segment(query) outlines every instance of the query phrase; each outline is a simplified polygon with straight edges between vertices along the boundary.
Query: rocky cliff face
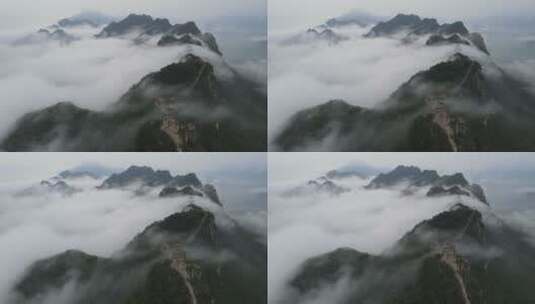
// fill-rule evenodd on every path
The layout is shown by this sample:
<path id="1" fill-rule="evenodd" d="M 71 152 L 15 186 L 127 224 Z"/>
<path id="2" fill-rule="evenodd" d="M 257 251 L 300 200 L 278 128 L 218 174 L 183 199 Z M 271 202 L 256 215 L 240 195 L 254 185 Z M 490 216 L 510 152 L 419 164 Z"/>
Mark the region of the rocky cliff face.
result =
<path id="1" fill-rule="evenodd" d="M 491 226 L 485 224 L 481 212 L 462 205 L 456 205 L 451 209 L 417 225 L 413 230 L 409 232 L 390 250 L 382 255 L 371 255 L 348 248 L 343 248 L 321 256 L 312 258 L 305 262 L 299 272 L 290 283 L 298 291 L 298 295 L 287 302 L 298 301 L 301 297 L 312 296 L 341 282 L 348 282 L 344 297 L 335 303 L 473 303 L 527 302 L 534 298 L 530 287 L 533 283 L 533 278 L 530 274 L 535 268 L 533 260 L 535 249 L 526 242 L 522 234 L 505 225 Z"/>
<path id="2" fill-rule="evenodd" d="M 415 75 L 398 89 L 379 107 L 368 109 L 351 105 L 344 101 L 337 100 L 299 112 L 293 116 L 288 124 L 276 138 L 274 142 L 280 149 L 287 151 L 300 151 L 314 148 L 328 138 L 333 144 L 326 149 L 338 151 L 515 151 L 532 151 L 535 147 L 535 139 L 528 131 L 534 126 L 531 118 L 535 112 L 533 106 L 535 98 L 522 84 L 501 70 L 498 78 L 485 76 L 480 63 L 464 55 L 457 53 L 449 59 Z"/>
<path id="3" fill-rule="evenodd" d="M 452 196 L 463 196 L 472 197 L 487 205 L 489 204 L 485 196 L 483 188 L 479 185 L 475 184 L 470 184 L 466 179 L 462 173 L 458 173 L 450 175 L 440 175 L 434 170 L 423 170 L 414 166 L 399 166 L 387 173 L 382 173 L 375 177 L 365 188 L 368 189 L 379 189 L 400 186 L 406 187 L 407 193 L 412 192 L 410 188 L 429 188 L 426 195 L 429 197 Z"/>
<path id="4" fill-rule="evenodd" d="M 126 304 L 155 303 L 183 304 L 240 303 L 267 303 L 266 293 L 267 275 L 267 254 L 265 245 L 256 241 L 255 237 L 237 226 L 230 228 L 218 228 L 213 214 L 191 204 L 184 210 L 151 225 L 131 241 L 126 247 L 111 258 L 93 256 L 77 251 L 69 251 L 35 263 L 15 286 L 13 293 L 15 299 L 14 303 L 43 303 L 47 296 L 66 288 L 75 290 L 68 299 L 69 303 L 122 303 Z"/>
<path id="5" fill-rule="evenodd" d="M 4 140 L 2 146 L 5 150 L 12 151 L 47 150 L 78 151 L 264 151 L 267 139 L 266 125 L 267 121 L 266 96 L 256 88 L 255 84 L 246 80 L 236 73 L 229 79 L 220 79 L 215 74 L 214 67 L 205 60 L 190 54 L 181 60 L 143 78 L 138 84 L 134 86 L 106 112 L 96 112 L 80 108 L 71 103 L 60 103 L 42 110 L 28 113 L 19 120 L 16 126 Z"/>
<path id="6" fill-rule="evenodd" d="M 132 186 L 142 189 L 147 187 L 152 188 L 163 187 L 159 194 L 159 198 L 165 198 L 189 196 L 206 197 L 216 204 L 223 206 L 219 198 L 216 189 L 213 185 L 209 184 L 204 185 L 199 179 L 195 173 L 191 173 L 183 175 L 172 176 L 170 172 L 166 170 L 154 170 L 153 168 L 145 166 L 132 166 L 122 172 L 113 174 L 105 180 L 97 188 L 101 190 L 117 189 L 121 189 Z"/>
<path id="7" fill-rule="evenodd" d="M 459 21 L 449 24 L 439 24 L 436 19 L 428 18 L 423 19 L 416 15 L 410 15 L 400 14 L 385 22 L 381 22 L 376 25 L 364 36 L 369 38 L 382 37 L 388 37 L 398 35 L 402 35 L 405 42 L 409 42 L 420 36 L 432 35 L 426 43 L 429 46 L 443 44 L 462 44 L 472 46 L 487 54 L 489 54 L 482 36 L 478 33 L 470 33 L 463 22 Z"/>

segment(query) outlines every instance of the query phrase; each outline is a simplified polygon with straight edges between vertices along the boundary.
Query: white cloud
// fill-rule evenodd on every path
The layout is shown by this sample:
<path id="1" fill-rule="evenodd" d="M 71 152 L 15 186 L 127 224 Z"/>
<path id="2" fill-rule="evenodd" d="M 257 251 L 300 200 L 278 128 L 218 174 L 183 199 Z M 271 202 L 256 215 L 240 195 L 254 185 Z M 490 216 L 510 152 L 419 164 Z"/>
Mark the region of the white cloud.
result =
<path id="1" fill-rule="evenodd" d="M 300 110 L 322 104 L 334 99 L 342 99 L 351 104 L 366 107 L 378 106 L 413 75 L 447 59 L 459 50 L 456 46 L 426 47 L 424 38 L 414 43 L 404 44 L 397 39 L 383 38 L 368 39 L 362 36 L 370 29 L 348 28 L 337 32 L 352 38 L 335 46 L 319 41 L 301 44 L 283 43 L 300 32 L 296 31 L 272 33 L 270 39 L 269 96 L 270 140 L 274 139 L 291 116 Z M 484 57 L 470 48 L 462 48 L 467 54 Z"/>
<path id="2" fill-rule="evenodd" d="M 193 201 L 189 198 L 158 199 L 158 188 L 140 196 L 131 191 L 115 190 L 99 190 L 95 188 L 102 180 L 85 179 L 68 181 L 69 185 L 85 191 L 68 196 L 46 192 L 27 196 L 14 195 L 23 190 L 55 175 L 61 170 L 85 164 L 96 164 L 111 167 L 118 171 L 133 164 L 151 166 L 157 169 L 171 170 L 172 174 L 199 173 L 201 181 L 210 182 L 205 176 L 225 181 L 224 188 L 215 183 L 227 211 L 222 210 L 214 203 L 203 198 L 195 198 L 195 203 L 214 212 L 219 225 L 223 227 L 229 223 L 227 216 L 229 206 L 237 216 L 236 220 L 247 228 L 264 235 L 266 230 L 265 208 L 252 210 L 243 205 L 234 208 L 235 201 L 251 199 L 258 196 L 249 194 L 265 186 L 265 179 L 239 181 L 250 177 L 241 177 L 239 170 L 260 171 L 265 170 L 265 153 L 187 153 L 183 154 L 169 153 L 40 153 L 15 153 L 6 155 L 0 161 L 0 167 L 8 178 L 0 179 L 0 247 L 5 249 L 0 252 L 0 267 L 6 271 L 0 279 L 0 302 L 5 304 L 8 292 L 27 267 L 37 260 L 71 249 L 81 250 L 94 255 L 109 256 L 122 248 L 148 225 L 180 210 Z M 241 188 L 241 194 L 235 193 L 232 201 L 225 201 L 224 191 L 236 191 Z"/>
<path id="3" fill-rule="evenodd" d="M 268 0 L 271 29 L 299 25 L 311 25 L 321 23 L 329 18 L 338 16 L 354 10 L 363 11 L 383 16 L 392 16 L 398 13 L 410 13 L 419 14 L 423 17 L 440 18 L 446 21 L 456 21 L 460 19 L 472 17 L 504 15 L 526 15 L 535 9 L 535 3 L 531 0 L 518 0 L 506 2 L 502 0 L 473 0 L 469 1 L 457 0 L 446 1 L 432 0 L 361 0 L 357 1 L 345 0 L 318 1 L 298 0 L 287 1 L 282 0 Z"/>
<path id="4" fill-rule="evenodd" d="M 380 190 L 368 190 L 362 189 L 370 180 L 349 179 L 341 185 L 352 190 L 337 197 L 313 192 L 303 195 L 290 197 L 283 195 L 287 190 L 323 175 L 329 170 L 339 168 L 349 163 L 365 164 L 380 168 L 382 172 L 386 172 L 398 165 L 416 165 L 423 169 L 436 169 L 441 174 L 464 173 L 469 182 L 480 182 L 472 177 L 484 174 L 487 178 L 483 186 L 494 179 L 499 170 L 514 171 L 518 168 L 535 168 L 534 155 L 530 153 L 460 153 L 456 154 L 446 153 L 271 153 L 269 159 L 269 204 L 268 237 L 269 260 L 268 265 L 269 281 L 268 293 L 272 303 L 279 303 L 293 291 L 288 288 L 288 282 L 295 274 L 306 259 L 343 247 L 349 247 L 365 253 L 380 254 L 391 247 L 417 224 L 447 209 L 458 202 L 457 198 L 448 197 L 438 198 L 429 198 L 425 195 L 428 189 L 422 189 L 412 195 L 402 195 L 400 189 Z M 530 223 L 533 219 L 533 204 L 528 211 L 517 209 L 504 218 L 535 237 L 535 231 Z M 461 198 L 463 203 L 481 210 L 488 224 L 492 224 L 496 219 L 490 212 L 496 212 L 500 217 L 504 214 L 493 207 L 494 197 L 487 192 L 487 197 L 491 205 L 490 209 L 480 202 L 469 198 Z M 509 208 L 515 208 L 515 197 L 510 196 L 507 202 Z M 515 187 L 504 187 L 503 191 L 514 191 Z M 332 286 L 334 294 L 339 295 L 334 289 L 341 286 Z"/>

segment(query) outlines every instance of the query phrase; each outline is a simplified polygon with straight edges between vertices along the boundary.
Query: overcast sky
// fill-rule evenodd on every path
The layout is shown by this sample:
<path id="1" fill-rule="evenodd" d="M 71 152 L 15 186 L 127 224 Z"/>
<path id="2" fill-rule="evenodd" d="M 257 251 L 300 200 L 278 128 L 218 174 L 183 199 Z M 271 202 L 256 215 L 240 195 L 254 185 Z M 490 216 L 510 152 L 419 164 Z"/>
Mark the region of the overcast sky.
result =
<path id="1" fill-rule="evenodd" d="M 170 170 L 172 174 L 184 174 L 192 172 L 211 177 L 215 174 L 222 174 L 226 171 L 229 176 L 235 176 L 242 172 L 266 172 L 266 153 L 2 153 L 0 160 L 0 182 L 33 179 L 41 179 L 53 176 L 62 171 L 83 165 L 99 165 L 119 170 L 124 169 L 132 165 L 145 166 L 150 166 L 156 169 Z"/>
<path id="2" fill-rule="evenodd" d="M 529 170 L 535 173 L 535 153 L 270 153 L 269 160 L 269 169 L 270 181 L 300 178 L 311 178 L 320 176 L 330 170 L 350 164 L 365 164 L 380 168 L 392 169 L 398 165 L 411 165 L 418 166 L 423 169 L 434 169 L 443 174 L 450 174 L 460 172 L 464 173 L 468 176 L 480 175 L 486 172 L 509 171 L 519 171 Z"/>
<path id="3" fill-rule="evenodd" d="M 41 24 L 47 25 L 59 19 L 74 15 L 84 10 L 97 11 L 119 17 L 132 13 L 145 13 L 169 18 L 173 20 L 194 20 L 205 19 L 217 16 L 250 16 L 265 15 L 266 5 L 266 0 L 222 0 L 216 1 L 208 0 L 93 0 L 1 0 L 0 5 L 0 29 L 19 27 Z"/>
<path id="4" fill-rule="evenodd" d="M 304 25 L 310 26 L 318 24 L 331 17 L 335 17 L 353 10 L 358 10 L 381 16 L 390 16 L 400 13 L 414 13 L 429 17 L 434 17 L 444 20 L 465 19 L 469 17 L 475 17 L 505 15 L 525 15 L 532 14 L 535 10 L 535 1 L 531 0 L 456 0 L 402 0 L 328 0 L 313 1 L 307 0 L 269 0 L 270 28 L 277 28 Z"/>

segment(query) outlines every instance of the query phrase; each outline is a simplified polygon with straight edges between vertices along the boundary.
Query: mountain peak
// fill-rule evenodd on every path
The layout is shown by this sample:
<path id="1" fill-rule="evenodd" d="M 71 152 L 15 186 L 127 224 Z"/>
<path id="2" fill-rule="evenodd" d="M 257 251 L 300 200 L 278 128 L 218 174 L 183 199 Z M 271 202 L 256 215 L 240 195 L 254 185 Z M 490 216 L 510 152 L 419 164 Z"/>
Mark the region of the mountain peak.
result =
<path id="1" fill-rule="evenodd" d="M 147 186 L 159 186 L 164 185 L 170 182 L 173 178 L 169 171 L 163 170 L 154 171 L 151 167 L 145 166 L 136 166 L 134 165 L 122 172 L 113 174 L 101 184 L 100 189 L 107 189 L 124 187 L 136 182 L 140 182 Z"/>
<path id="2" fill-rule="evenodd" d="M 194 204 L 189 204 L 184 209 L 150 225 L 127 246 L 132 247 L 145 246 L 149 243 L 152 243 L 155 235 L 161 234 L 178 237 L 188 242 L 203 243 L 211 246 L 215 240 L 216 225 L 214 214 Z M 165 239 L 160 241 L 166 241 Z"/>

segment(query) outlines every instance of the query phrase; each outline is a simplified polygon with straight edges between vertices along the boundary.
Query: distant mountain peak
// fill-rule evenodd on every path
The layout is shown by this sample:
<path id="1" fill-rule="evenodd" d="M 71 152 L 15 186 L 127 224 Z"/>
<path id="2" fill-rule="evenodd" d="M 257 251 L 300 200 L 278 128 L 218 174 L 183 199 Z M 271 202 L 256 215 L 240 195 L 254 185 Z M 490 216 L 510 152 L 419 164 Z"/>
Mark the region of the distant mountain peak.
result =
<path id="1" fill-rule="evenodd" d="M 149 39 L 146 38 L 161 35 L 157 45 L 163 47 L 179 45 L 193 45 L 205 47 L 222 56 L 222 54 L 213 35 L 209 33 L 202 33 L 194 21 L 189 21 L 182 24 L 171 24 L 169 20 L 165 18 L 153 18 L 152 16 L 144 14 L 131 14 L 122 20 L 110 23 L 95 37 L 100 38 L 119 37 L 134 33 L 139 35 L 133 40 L 137 43 L 143 43 Z"/>
<path id="2" fill-rule="evenodd" d="M 368 189 L 374 189 L 387 188 L 401 185 L 405 185 L 410 188 L 413 187 L 430 187 L 426 195 L 429 197 L 453 196 L 464 196 L 473 197 L 488 206 L 488 204 L 482 187 L 476 184 L 471 185 L 462 173 L 457 173 L 450 175 L 440 175 L 434 170 L 422 170 L 418 167 L 414 166 L 407 166 L 401 165 L 387 173 L 382 173 L 375 177 L 365 188 Z"/>
<path id="3" fill-rule="evenodd" d="M 432 35 L 425 45 L 432 46 L 454 44 L 472 45 L 484 53 L 489 54 L 483 38 L 479 33 L 471 33 L 462 21 L 458 21 L 450 23 L 439 24 L 437 20 L 433 18 L 425 18 L 423 19 L 416 15 L 399 14 L 388 21 L 379 23 L 364 36 L 369 38 L 378 37 L 389 37 L 401 34 L 406 34 L 402 41 L 411 41 L 414 36 Z"/>

